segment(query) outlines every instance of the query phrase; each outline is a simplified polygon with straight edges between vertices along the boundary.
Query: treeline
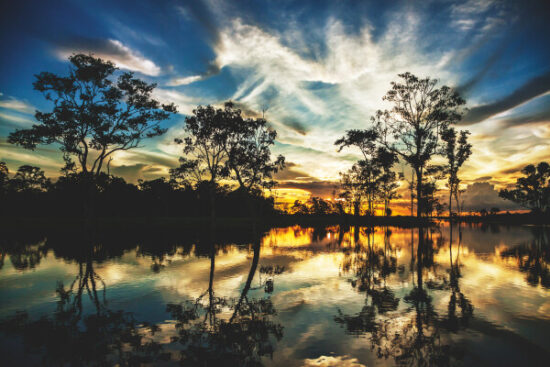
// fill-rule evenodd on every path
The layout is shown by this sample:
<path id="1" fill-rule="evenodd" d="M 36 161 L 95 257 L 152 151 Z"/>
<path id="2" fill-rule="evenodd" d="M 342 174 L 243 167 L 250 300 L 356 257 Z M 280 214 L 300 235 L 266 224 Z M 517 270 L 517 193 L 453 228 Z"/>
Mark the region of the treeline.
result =
<path id="1" fill-rule="evenodd" d="M 141 147 L 143 140 L 165 134 L 162 123 L 178 111 L 174 104 L 163 104 L 152 98 L 156 84 L 148 84 L 128 72 L 119 73 L 113 63 L 90 55 L 78 54 L 69 57 L 70 71 L 66 77 L 47 72 L 38 74 L 33 85 L 54 106 L 50 112 L 37 111 L 35 117 L 38 123 L 27 129 L 19 129 L 9 134 L 8 142 L 33 151 L 38 145 L 55 144 L 61 151 L 65 165 L 60 178 L 54 183 L 46 179 L 39 167 L 21 166 L 11 180 L 4 164 L 3 195 L 3 211 L 26 216 L 51 210 L 69 216 L 77 213 L 81 206 L 85 217 L 124 215 L 210 216 L 213 222 L 217 215 L 239 216 L 245 211 L 253 218 L 275 211 L 273 199 L 263 197 L 264 193 L 275 186 L 274 174 L 285 168 L 285 157 L 272 157 L 271 149 L 278 134 L 261 114 L 248 113 L 254 117 L 246 117 L 234 102 L 228 101 L 221 107 L 199 106 L 186 116 L 183 131 L 173 142 L 183 147 L 178 167 L 170 169 L 170 179 L 162 178 L 133 185 L 106 173 L 115 153 Z M 460 216 L 464 206 L 459 171 L 472 154 L 472 145 L 468 142 L 469 130 L 458 131 L 452 126 L 459 123 L 464 113 L 465 101 L 457 91 L 430 78 L 420 78 L 404 72 L 383 97 L 392 108 L 375 112 L 365 129 L 349 130 L 334 143 L 339 149 L 355 148 L 362 156 L 349 170 L 340 173 L 340 189 L 331 202 L 314 196 L 306 202 L 295 202 L 290 211 L 297 214 L 347 214 L 374 216 L 379 209 L 386 217 L 392 214 L 391 205 L 404 181 L 408 182 L 411 216 L 421 217 L 440 216 L 446 211 L 452 216 Z M 543 163 L 526 167 L 514 190 L 503 190 L 500 195 L 538 213 L 548 211 L 550 199 L 549 179 L 550 165 Z M 396 164 L 409 165 L 410 179 L 396 172 Z M 439 193 L 441 182 L 445 182 L 448 197 L 443 202 Z"/>
<path id="2" fill-rule="evenodd" d="M 62 153 L 65 165 L 62 169 L 63 175 L 53 184 L 48 181 L 38 167 L 22 166 L 11 180 L 4 185 L 4 199 L 9 201 L 3 210 L 27 216 L 32 214 L 54 212 L 68 216 L 77 215 L 81 208 L 89 221 L 99 216 L 130 215 L 210 216 L 213 221 L 217 215 L 239 216 L 247 210 L 247 215 L 254 217 L 273 212 L 273 200 L 264 197 L 263 191 L 274 186 L 273 174 L 284 167 L 284 157 L 280 156 L 272 160 L 270 148 L 274 143 L 277 135 L 264 118 L 246 118 L 232 102 L 225 103 L 223 107 L 199 106 L 185 118 L 185 126 L 181 135 L 174 142 L 183 146 L 179 167 L 170 170 L 170 178 L 139 182 L 137 186 L 105 173 L 116 152 L 127 151 L 141 146 L 143 140 L 164 134 L 167 130 L 161 124 L 177 111 L 175 104 L 163 104 L 153 98 L 152 93 L 156 87 L 137 78 L 130 72 L 119 73 L 113 63 L 90 55 L 78 54 L 69 57 L 70 65 L 68 76 L 45 72 L 38 74 L 33 85 L 54 106 L 50 112 L 36 111 L 35 116 L 38 123 L 27 129 L 18 129 L 9 135 L 8 142 L 33 151 L 38 145 L 56 144 Z M 225 183 L 231 181 L 234 191 Z"/>
<path id="3" fill-rule="evenodd" d="M 139 180 L 137 185 L 127 182 L 123 178 L 101 173 L 94 182 L 94 206 L 97 215 L 107 217 L 156 217 L 160 216 L 181 217 L 209 216 L 211 211 L 210 191 L 210 183 L 205 181 L 193 186 L 183 186 L 170 179 L 162 178 L 151 180 Z M 88 194 L 89 187 L 84 174 L 76 173 L 61 176 L 54 182 L 45 176 L 44 172 L 38 167 L 26 165 L 20 167 L 11 179 L 8 167 L 4 162 L 0 162 L 0 215 L 5 216 L 32 217 L 84 217 L 86 213 L 86 202 L 81 199 Z M 218 185 L 214 191 L 218 215 L 230 217 L 250 217 L 251 206 L 242 203 L 250 203 L 257 215 L 270 216 L 276 214 L 273 197 L 266 198 L 259 193 L 249 193 L 242 190 L 232 190 L 229 186 Z"/>

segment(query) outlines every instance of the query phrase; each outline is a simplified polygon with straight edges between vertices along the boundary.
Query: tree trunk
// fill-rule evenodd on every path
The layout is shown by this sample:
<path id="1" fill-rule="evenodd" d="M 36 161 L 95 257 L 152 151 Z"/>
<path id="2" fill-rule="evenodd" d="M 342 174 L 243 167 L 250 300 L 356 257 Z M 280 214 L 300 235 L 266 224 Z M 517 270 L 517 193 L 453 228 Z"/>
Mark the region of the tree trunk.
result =
<path id="1" fill-rule="evenodd" d="M 416 189 L 417 193 L 417 218 L 421 218 L 422 214 L 423 207 L 422 188 L 422 171 L 418 169 L 416 173 L 417 177 L 417 185 Z"/>
<path id="2" fill-rule="evenodd" d="M 451 220 L 452 216 L 452 194 L 453 190 L 452 189 L 452 185 L 450 186 L 449 201 L 449 220 Z"/>
<path id="3" fill-rule="evenodd" d="M 216 213 L 215 198 L 216 194 L 215 189 L 215 182 L 211 181 L 210 184 L 209 190 L 210 198 L 210 203 L 211 209 L 210 207 L 211 217 L 211 222 L 214 223 L 216 219 Z"/>

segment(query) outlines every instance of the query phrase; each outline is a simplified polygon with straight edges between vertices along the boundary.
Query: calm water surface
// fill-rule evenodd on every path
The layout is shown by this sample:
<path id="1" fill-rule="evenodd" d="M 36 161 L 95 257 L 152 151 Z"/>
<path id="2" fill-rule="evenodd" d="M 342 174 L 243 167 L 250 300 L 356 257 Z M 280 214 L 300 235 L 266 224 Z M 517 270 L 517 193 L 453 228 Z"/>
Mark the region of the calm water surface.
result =
<path id="1" fill-rule="evenodd" d="M 159 234 L 100 236 L 87 245 L 81 239 L 58 236 L 4 239 L 1 244 L 0 293 L 0 333 L 2 365 L 170 365 L 390 366 L 395 365 L 550 366 L 550 229 L 542 227 L 511 227 L 447 226 L 428 229 L 375 228 L 334 226 L 318 228 L 286 227 L 255 234 L 250 230 L 199 233 L 183 232 L 172 237 Z"/>

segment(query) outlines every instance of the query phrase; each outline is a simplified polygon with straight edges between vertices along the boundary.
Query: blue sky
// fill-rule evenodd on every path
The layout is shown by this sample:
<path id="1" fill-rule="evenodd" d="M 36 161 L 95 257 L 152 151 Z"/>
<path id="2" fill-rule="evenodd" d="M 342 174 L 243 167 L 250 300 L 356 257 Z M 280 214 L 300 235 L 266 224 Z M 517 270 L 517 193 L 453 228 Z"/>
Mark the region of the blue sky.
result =
<path id="1" fill-rule="evenodd" d="M 131 180 L 166 175 L 169 168 L 176 166 L 180 148 L 172 144 L 173 138 L 181 135 L 184 117 L 198 104 L 219 104 L 231 98 L 250 113 L 266 109 L 266 117 L 278 132 L 278 142 L 273 152 L 287 156 L 289 167 L 279 178 L 283 187 L 302 189 L 315 193 L 327 193 L 340 171 L 347 169 L 359 155 L 353 150 L 338 153 L 332 143 L 348 129 L 367 127 L 370 115 L 377 109 L 387 107 L 381 99 L 398 73 L 409 71 L 420 76 L 430 76 L 459 89 L 467 100 L 469 111 L 462 124 L 472 132 L 474 153 L 464 170 L 465 183 L 488 182 L 498 188 L 510 183 L 525 164 L 549 159 L 550 115 L 550 26 L 546 19 L 550 11 L 548 1 L 507 1 L 485 0 L 447 1 L 234 1 L 209 0 L 181 1 L 22 1 L 2 2 L 0 32 L 3 51 L 0 64 L 0 158 L 14 171 L 20 165 L 29 163 L 43 167 L 49 175 L 56 176 L 62 163 L 55 146 L 42 147 L 32 152 L 8 145 L 5 140 L 9 132 L 32 124 L 34 110 L 49 107 L 41 95 L 32 89 L 33 75 L 41 71 L 65 73 L 68 67 L 67 56 L 75 52 L 90 52 L 113 61 L 122 69 L 132 70 L 141 78 L 159 84 L 155 96 L 162 101 L 177 103 L 180 113 L 167 123 L 168 134 L 143 143 L 146 147 L 132 152 L 121 152 L 112 163 L 115 171 Z"/>

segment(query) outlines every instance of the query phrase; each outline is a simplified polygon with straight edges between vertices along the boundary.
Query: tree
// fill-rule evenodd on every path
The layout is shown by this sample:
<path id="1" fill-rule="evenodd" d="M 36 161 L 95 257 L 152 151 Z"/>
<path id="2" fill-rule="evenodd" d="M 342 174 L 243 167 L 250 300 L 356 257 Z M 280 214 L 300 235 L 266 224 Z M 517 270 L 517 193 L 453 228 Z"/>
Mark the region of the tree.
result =
<path id="1" fill-rule="evenodd" d="M 250 118 L 244 119 L 241 115 L 241 109 L 235 109 L 232 102 L 226 102 L 226 115 L 227 138 L 225 142 L 224 148 L 228 158 L 226 162 L 227 168 L 232 176 L 239 183 L 239 188 L 248 193 L 254 190 L 259 190 L 264 188 L 271 189 L 275 184 L 272 178 L 273 174 L 284 168 L 285 158 L 280 154 L 275 161 L 272 161 L 270 147 L 274 145 L 277 133 L 274 129 L 268 128 L 267 121 L 263 118 L 254 119 Z"/>
<path id="2" fill-rule="evenodd" d="M 214 221 L 216 216 L 215 203 L 215 193 L 219 180 L 229 176 L 227 165 L 228 154 L 226 148 L 226 144 L 228 137 L 227 121 L 234 112 L 232 106 L 226 103 L 223 109 L 217 109 L 211 106 L 198 106 L 185 120 L 185 135 L 183 139 L 176 138 L 174 142 L 184 145 L 183 152 L 187 157 L 180 158 L 180 166 L 176 169 L 171 171 L 172 177 L 179 177 L 184 180 L 190 178 L 194 179 L 196 184 L 203 180 L 208 180 L 209 186 L 211 220 Z"/>
<path id="3" fill-rule="evenodd" d="M 541 162 L 536 167 L 532 164 L 527 166 L 521 171 L 524 176 L 517 179 L 514 189 L 510 190 L 506 189 L 500 191 L 499 196 L 505 199 L 513 201 L 526 208 L 530 208 L 534 212 L 540 213 L 548 210 L 550 205 L 550 165 L 546 162 Z"/>
<path id="4" fill-rule="evenodd" d="M 442 132 L 442 139 L 445 143 L 444 148 L 444 153 L 447 159 L 447 166 L 445 170 L 448 179 L 449 193 L 449 217 L 452 217 L 452 199 L 454 195 L 457 206 L 458 213 L 460 216 L 459 189 L 460 180 L 458 177 L 458 172 L 461 167 L 470 156 L 472 145 L 468 143 L 468 139 L 469 131 L 460 131 L 457 142 L 457 134 L 455 128 L 449 127 Z"/>
<path id="5" fill-rule="evenodd" d="M 440 145 L 439 136 L 449 125 L 458 122 L 463 114 L 459 107 L 466 103 L 456 91 L 446 86 L 437 87 L 438 80 L 429 78 L 421 79 L 408 72 L 400 75 L 401 81 L 391 83 L 392 87 L 382 99 L 394 104 L 391 110 L 377 111 L 375 116 L 371 118 L 379 133 L 379 142 L 388 149 L 395 153 L 412 167 L 415 172 L 417 183 L 417 217 L 421 216 L 424 211 L 422 207 L 422 185 L 425 169 L 431 159 L 437 152 Z"/>
<path id="6" fill-rule="evenodd" d="M 0 164 L 0 197 L 3 195 L 7 188 L 7 185 L 9 181 L 9 170 L 5 162 L 1 161 Z"/>
<path id="7" fill-rule="evenodd" d="M 103 60 L 92 55 L 76 54 L 68 57 L 71 64 L 68 76 L 61 76 L 48 72 L 37 74 L 34 89 L 44 94 L 45 98 L 53 103 L 54 107 L 51 112 L 36 112 L 35 117 L 38 122 L 29 129 L 19 129 L 9 135 L 8 141 L 34 151 L 37 145 L 57 143 L 63 153 L 67 166 L 71 166 L 72 156 L 76 157 L 83 173 L 98 176 L 103 168 L 104 161 L 117 151 L 128 150 L 138 147 L 142 139 L 162 135 L 166 130 L 160 126 L 161 122 L 169 118 L 170 114 L 178 112 L 173 104 L 165 105 L 150 97 L 157 84 L 149 84 L 137 78 L 130 72 L 121 73 L 116 80 L 111 80 L 117 70 L 112 62 Z"/>
<path id="8" fill-rule="evenodd" d="M 353 212 L 355 216 L 359 216 L 363 199 L 364 199 L 363 175 L 363 170 L 359 164 L 355 163 L 348 171 L 344 173 L 340 173 L 341 178 L 340 181 L 340 185 L 343 191 L 340 193 L 340 197 L 347 201 L 350 207 L 350 212 L 353 206 Z"/>
<path id="9" fill-rule="evenodd" d="M 397 182 L 398 177 L 396 173 L 391 170 L 393 166 L 398 160 L 396 154 L 387 150 L 383 147 L 379 147 L 377 154 L 377 157 L 382 168 L 382 174 L 379 180 L 379 195 L 384 204 L 384 215 L 388 216 L 391 215 L 390 202 L 394 199 L 399 197 L 396 191 L 399 186 Z"/>
<path id="10" fill-rule="evenodd" d="M 14 177 L 10 182 L 10 184 L 15 191 L 44 191 L 48 188 L 50 184 L 50 180 L 46 178 L 43 170 L 38 167 L 28 165 L 24 165 L 19 167 Z"/>
<path id="11" fill-rule="evenodd" d="M 374 128 L 367 130 L 348 130 L 345 136 L 336 141 L 335 145 L 339 146 L 339 152 L 345 147 L 355 146 L 360 150 L 364 158 L 356 163 L 349 172 L 354 178 L 360 181 L 358 188 L 362 189 L 368 204 L 368 211 L 369 215 L 374 215 L 374 203 L 379 199 L 383 200 L 385 214 L 389 206 L 390 200 L 396 197 L 395 189 L 397 188 L 396 182 L 396 174 L 390 170 L 397 161 L 397 157 L 395 153 L 388 151 L 385 147 L 376 145 L 379 134 Z M 351 182 L 342 182 L 347 184 L 343 192 L 349 192 Z"/>
<path id="12" fill-rule="evenodd" d="M 275 183 L 272 178 L 274 174 L 284 167 L 284 157 L 280 156 L 272 162 L 270 147 L 274 144 L 277 132 L 267 127 L 267 121 L 262 118 L 257 119 L 243 118 L 240 109 L 235 108 L 234 104 L 229 101 L 224 104 L 224 108 L 215 108 L 211 106 L 199 106 L 193 111 L 193 115 L 186 117 L 185 135 L 184 139 L 176 139 L 177 143 L 185 145 L 183 151 L 186 157 L 180 158 L 180 166 L 170 171 L 172 179 L 187 184 L 208 180 L 211 186 L 211 217 L 215 219 L 215 189 L 221 179 L 232 178 L 236 180 L 241 190 L 248 194 L 259 191 L 263 188 L 272 188 Z"/>

